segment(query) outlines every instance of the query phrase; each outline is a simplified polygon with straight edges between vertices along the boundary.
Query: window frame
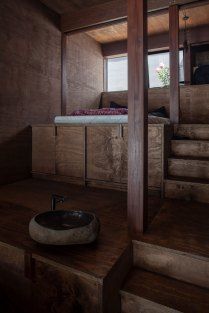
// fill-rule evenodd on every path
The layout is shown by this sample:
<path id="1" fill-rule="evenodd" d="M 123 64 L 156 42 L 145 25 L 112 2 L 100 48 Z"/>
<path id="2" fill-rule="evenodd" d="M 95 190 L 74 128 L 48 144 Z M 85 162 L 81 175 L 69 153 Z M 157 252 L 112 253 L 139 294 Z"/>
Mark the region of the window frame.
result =
<path id="1" fill-rule="evenodd" d="M 108 91 L 108 59 L 111 59 L 125 57 L 125 55 L 128 59 L 128 53 L 123 53 L 125 54 L 113 55 L 104 57 L 104 92 L 118 92 L 122 91 L 122 90 L 110 91 Z M 170 52 L 168 48 L 167 50 L 166 48 L 164 49 L 156 50 L 148 52 L 148 56 L 150 55 L 164 53 L 168 53 Z M 183 51 L 183 61 L 184 59 L 184 51 L 183 47 L 180 47 L 178 52 Z M 184 81 L 179 81 L 179 84 L 185 84 L 185 74 L 184 76 Z M 123 90 L 123 91 L 128 91 L 128 88 L 127 90 Z M 184 65 L 183 67 L 183 68 L 185 72 Z M 151 87 L 154 88 L 159 88 L 157 87 Z M 149 80 L 149 84 L 150 86 L 150 82 Z"/>

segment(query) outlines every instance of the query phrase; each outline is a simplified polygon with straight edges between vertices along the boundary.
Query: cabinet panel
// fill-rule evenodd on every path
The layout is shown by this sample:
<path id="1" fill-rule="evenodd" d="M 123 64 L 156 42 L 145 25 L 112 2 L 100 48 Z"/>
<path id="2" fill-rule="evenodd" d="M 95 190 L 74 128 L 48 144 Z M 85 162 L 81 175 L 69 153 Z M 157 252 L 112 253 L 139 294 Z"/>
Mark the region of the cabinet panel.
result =
<path id="1" fill-rule="evenodd" d="M 100 309 L 99 299 L 101 299 L 101 288 L 95 280 L 79 275 L 68 270 L 65 270 L 39 261 L 35 261 L 35 282 L 33 292 L 33 301 L 35 309 L 35 312 L 50 313 L 68 313 L 72 312 L 93 313 L 101 312 Z"/>
<path id="2" fill-rule="evenodd" d="M 85 173 L 84 164 L 85 149 L 84 148 L 85 140 L 84 131 L 84 127 L 80 126 L 76 127 L 66 126 L 57 126 L 56 147 L 56 174 L 66 176 L 78 178 L 84 178 Z"/>
<path id="3" fill-rule="evenodd" d="M 92 126 L 87 127 L 87 179 L 93 179 L 106 181 L 113 182 L 121 182 L 121 171 L 122 147 L 121 142 L 124 138 L 121 138 L 121 131 L 120 126 Z"/>
<path id="4" fill-rule="evenodd" d="M 158 126 L 152 125 L 148 127 L 148 151 L 149 159 L 151 158 L 158 159 L 162 157 L 162 130 L 163 128 Z"/>
<path id="5" fill-rule="evenodd" d="M 53 126 L 42 126 L 44 127 L 38 126 L 33 126 L 32 131 L 32 168 L 33 172 L 49 174 L 55 174 L 55 127 Z"/>

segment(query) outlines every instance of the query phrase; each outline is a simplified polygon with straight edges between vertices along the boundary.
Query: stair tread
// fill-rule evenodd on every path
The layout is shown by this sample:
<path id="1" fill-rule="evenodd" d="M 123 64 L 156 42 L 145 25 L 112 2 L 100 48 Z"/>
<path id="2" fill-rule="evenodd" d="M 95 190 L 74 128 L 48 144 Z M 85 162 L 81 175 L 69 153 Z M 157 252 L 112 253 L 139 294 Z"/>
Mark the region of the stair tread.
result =
<path id="1" fill-rule="evenodd" d="M 200 287 L 171 278 L 144 270 L 135 267 L 131 270 L 121 291 L 122 295 L 124 292 L 165 306 L 170 308 L 184 312 L 209 312 L 209 290 L 205 288 Z"/>
<path id="2" fill-rule="evenodd" d="M 181 176 L 171 176 L 171 175 L 167 177 L 164 181 L 173 181 L 191 183 L 204 184 L 208 184 L 209 186 L 209 179 L 204 179 L 191 177 Z"/>
<path id="3" fill-rule="evenodd" d="M 185 144 L 190 143 L 205 143 L 209 144 L 209 139 L 193 139 L 187 138 L 189 139 L 171 139 L 172 142 L 183 143 L 183 144 L 187 143 Z"/>
<path id="4" fill-rule="evenodd" d="M 200 157 L 184 156 L 175 156 L 171 155 L 168 159 L 169 160 L 183 160 L 187 161 L 185 160 L 198 161 L 209 161 L 209 158 L 207 157 Z"/>

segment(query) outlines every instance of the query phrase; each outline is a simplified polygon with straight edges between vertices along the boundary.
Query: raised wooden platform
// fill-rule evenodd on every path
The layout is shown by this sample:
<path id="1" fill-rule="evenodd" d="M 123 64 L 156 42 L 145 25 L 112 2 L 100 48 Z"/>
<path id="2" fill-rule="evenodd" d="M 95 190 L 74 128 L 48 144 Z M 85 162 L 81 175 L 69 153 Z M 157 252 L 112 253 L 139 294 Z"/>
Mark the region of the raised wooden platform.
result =
<path id="1" fill-rule="evenodd" d="M 102 279 L 107 275 L 112 267 L 131 242 L 128 236 L 126 217 L 126 194 L 122 192 L 87 188 L 69 184 L 35 180 L 32 179 L 5 186 L 0 188 L 0 212 L 2 212 L 0 223 L 0 241 L 4 242 L 59 263 Z M 39 212 L 50 210 L 50 198 L 53 193 L 63 195 L 70 199 L 58 208 L 85 210 L 96 213 L 101 222 L 101 231 L 98 240 L 94 243 L 87 246 L 78 246 L 64 247 L 44 247 L 36 243 L 29 237 L 28 228 L 28 224 L 31 218 Z"/>
<path id="2" fill-rule="evenodd" d="M 159 313 L 167 312 L 168 313 L 180 312 L 197 313 L 205 313 L 209 311 L 209 303 L 208 290 L 203 288 L 202 288 L 160 275 L 143 270 L 139 268 L 134 268 L 130 273 L 121 291 L 122 301 L 122 313 L 138 313 L 142 312 Z"/>
<path id="3" fill-rule="evenodd" d="M 86 188 L 69 184 L 44 181 L 30 179 L 5 186 L 0 188 L 0 266 L 0 278 L 0 290 L 5 284 L 6 279 L 8 283 L 7 293 L 11 293 L 15 304 L 19 305 L 22 313 L 24 308 L 29 312 L 26 302 L 34 307 L 34 311 L 43 313 L 54 312 L 59 309 L 59 313 L 72 312 L 78 307 L 84 312 L 94 313 L 101 312 L 119 312 L 120 303 L 119 292 L 120 286 L 132 264 L 132 249 L 130 239 L 128 235 L 126 217 L 126 193 L 92 188 Z M 42 246 L 34 242 L 29 236 L 28 225 L 31 218 L 38 212 L 50 210 L 50 198 L 53 193 L 63 195 L 70 199 L 58 208 L 85 210 L 96 213 L 101 223 L 101 231 L 97 241 L 89 245 L 58 247 Z M 25 290 L 32 289 L 32 294 L 26 296 Z M 12 288 L 18 284 L 21 288 Z M 19 300 L 25 298 L 24 303 Z M 6 268 L 8 271 L 6 276 L 5 272 Z M 61 309 L 59 303 L 63 304 Z"/>
<path id="4" fill-rule="evenodd" d="M 121 291 L 122 313 L 138 313 L 142 312 L 159 313 L 167 312 L 204 313 L 209 311 L 209 300 L 208 302 L 209 287 L 209 205 L 195 202 L 186 202 L 175 200 L 165 200 L 160 211 L 155 217 L 151 223 L 146 233 L 133 242 L 133 256 L 135 268 L 131 270 Z"/>

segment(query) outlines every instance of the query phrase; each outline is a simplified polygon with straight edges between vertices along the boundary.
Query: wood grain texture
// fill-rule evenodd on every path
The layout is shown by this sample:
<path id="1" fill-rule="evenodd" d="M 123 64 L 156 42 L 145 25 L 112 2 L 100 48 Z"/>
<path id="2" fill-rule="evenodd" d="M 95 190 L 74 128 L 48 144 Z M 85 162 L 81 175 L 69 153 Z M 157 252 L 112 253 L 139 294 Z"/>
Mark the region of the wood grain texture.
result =
<path id="1" fill-rule="evenodd" d="M 165 180 L 165 197 L 171 199 L 177 199 L 189 201 L 195 201 L 205 203 L 209 203 L 209 185 L 206 181 L 202 181 L 201 179 L 196 180 L 189 178 L 190 179 L 186 178 L 181 179 L 177 177 L 176 178 L 168 179 Z"/>
<path id="2" fill-rule="evenodd" d="M 138 233 L 146 230 L 148 220 L 147 207 L 148 173 L 148 122 L 147 118 L 148 114 L 148 78 L 147 49 L 147 1 L 141 0 L 128 0 L 128 56 L 128 102 L 129 106 L 128 127 L 128 212 L 128 220 L 131 234 L 133 238 Z"/>
<path id="3" fill-rule="evenodd" d="M 207 141 L 195 140 L 172 140 L 171 143 L 171 152 L 173 156 L 184 157 L 194 157 L 198 159 L 199 158 L 209 158 L 209 142 Z"/>
<path id="4" fill-rule="evenodd" d="M 101 93 L 103 90 L 103 58 L 102 54 L 101 47 L 97 42 L 88 36 L 84 34 L 75 34 L 67 37 L 66 66 L 66 78 L 67 82 L 66 91 L 66 110 L 67 114 L 68 114 L 77 109 L 98 108 L 100 103 Z"/>
<path id="5" fill-rule="evenodd" d="M 155 218 L 150 226 L 148 231 L 146 234 L 139 236 L 139 240 L 143 242 L 148 243 L 154 246 L 159 246 L 187 253 L 199 259 L 208 262 L 209 255 L 208 246 L 208 226 L 209 220 L 207 216 L 209 215 L 209 204 L 198 203 L 194 201 L 190 202 L 169 199 L 164 201 L 163 205 L 159 213 Z M 195 267 L 187 269 L 195 271 Z M 140 247 L 138 251 L 140 254 Z M 203 271 L 202 274 L 207 273 Z"/>
<path id="6" fill-rule="evenodd" d="M 87 127 L 87 179 L 94 179 L 113 182 L 118 182 L 122 183 L 127 180 L 127 135 L 125 138 L 120 135 L 120 126 L 113 126 Z M 126 144 L 123 144 L 125 140 Z M 124 152 L 124 146 L 126 149 Z"/>
<path id="7" fill-rule="evenodd" d="M 33 160 L 33 177 L 38 178 L 69 183 L 84 184 L 90 186 L 127 191 L 127 186 L 128 140 L 128 125 L 122 125 L 110 124 L 112 125 L 72 126 L 57 126 L 55 131 L 55 126 L 42 125 L 34 127 Z M 157 189 L 162 192 L 163 172 L 163 157 L 164 137 L 168 127 L 162 124 L 150 124 L 148 128 L 148 181 L 149 189 Z"/>
<path id="8" fill-rule="evenodd" d="M 204 258 L 198 255 L 182 252 L 181 248 L 177 250 L 165 247 L 161 242 L 160 245 L 147 243 L 142 241 L 135 241 L 133 251 L 134 249 L 134 266 L 140 268 L 169 277 L 201 287 L 208 288 L 208 275 L 209 265 L 208 258 Z"/>
<path id="9" fill-rule="evenodd" d="M 72 10 L 72 11 L 87 7 L 87 8 L 95 5 L 98 4 L 104 3 L 110 1 L 108 0 L 72 0 L 74 1 L 68 0 L 41 0 L 41 2 L 59 14 L 62 14 L 68 12 Z"/>
<path id="10" fill-rule="evenodd" d="M 32 301 L 36 308 L 36 312 L 50 313 L 59 312 L 61 313 L 74 312 L 93 313 L 102 312 L 101 308 L 101 304 L 99 301 L 101 296 L 100 294 L 102 290 L 100 285 L 96 280 L 90 279 L 67 270 L 60 269 L 59 266 L 53 266 L 43 262 L 35 260 L 35 278 L 34 276 L 35 283 L 33 287 L 33 297 Z"/>
<path id="11" fill-rule="evenodd" d="M 31 144 L 32 138 L 31 129 L 28 125 L 39 123 L 47 123 L 53 120 L 54 116 L 60 114 L 60 34 L 57 24 L 57 15 L 53 13 L 37 1 L 31 0 L 23 0 L 17 6 L 17 2 L 13 0 L 2 0 L 0 3 L 0 9 L 1 13 L 0 20 L 1 29 L 0 42 L 0 66 L 1 70 L 0 85 L 0 96 L 1 100 L 0 111 L 0 173 L 0 184 L 8 183 L 19 179 L 23 179 L 30 176 L 32 155 L 31 154 Z"/>
<path id="12" fill-rule="evenodd" d="M 177 125 L 174 125 L 174 131 L 175 135 L 184 136 L 188 137 L 191 140 L 209 140 L 209 125 L 199 124 L 181 124 Z"/>
<path id="13" fill-rule="evenodd" d="M 127 0 L 115 0 L 113 1 L 101 1 L 100 4 L 97 2 L 89 8 L 84 8 L 78 11 L 73 10 L 73 11 L 62 14 L 61 19 L 61 28 L 62 32 L 69 32 L 82 29 L 94 27 L 98 25 L 102 26 L 108 22 L 119 21 L 123 19 L 123 18 L 127 18 L 128 13 L 127 10 Z M 167 0 L 149 0 L 147 3 L 148 12 L 155 12 L 159 10 L 163 10 L 169 7 L 169 4 Z M 197 0 L 178 0 L 175 2 L 177 5 L 181 5 L 194 2 L 197 2 Z M 45 0 L 43 1 L 49 1 Z M 52 1 L 58 1 L 54 0 Z"/>
<path id="14" fill-rule="evenodd" d="M 148 14 L 148 45 L 149 49 L 153 49 L 162 48 L 164 43 L 164 48 L 168 48 L 169 44 L 168 34 L 169 32 L 169 17 L 168 10 L 161 10 L 161 11 Z M 206 5 L 202 5 L 186 9 L 187 15 L 190 17 L 187 23 L 189 30 L 189 41 L 190 43 L 207 41 L 208 39 L 207 31 L 209 15 L 209 6 L 206 2 Z M 124 50 L 120 49 L 121 53 L 127 53 L 127 20 L 119 23 L 105 26 L 88 31 L 86 33 L 97 41 L 103 44 L 112 43 L 117 48 L 120 46 L 116 43 L 122 42 Z M 185 28 L 183 17 L 185 10 L 180 8 L 179 17 L 180 44 L 183 44 L 184 38 L 184 26 Z M 205 35 L 205 40 L 202 40 L 204 35 Z M 189 61 L 185 57 L 185 62 Z M 116 55 L 118 53 L 112 53 Z"/>
<path id="15" fill-rule="evenodd" d="M 59 126 L 57 127 L 56 146 L 56 174 L 64 176 L 79 178 L 84 178 L 84 160 L 85 148 L 84 143 L 85 145 L 84 134 L 84 127 L 65 127 Z"/>
<path id="16" fill-rule="evenodd" d="M 127 17 L 127 1 L 123 0 L 115 0 L 106 2 L 75 12 L 72 17 L 72 12 L 66 13 L 61 16 L 61 28 L 62 32 L 69 32 L 81 29 L 83 29 L 98 25 L 99 24 L 105 24 L 112 21 L 119 20 L 123 19 L 123 18 Z"/>
<path id="17" fill-rule="evenodd" d="M 0 231 L 0 241 L 17 247 L 18 248 L 31 252 L 34 256 L 47 259 L 52 262 L 58 263 L 61 268 L 68 267 L 75 271 L 79 271 L 100 280 L 107 276 L 110 270 L 114 265 L 126 249 L 130 242 L 128 234 L 126 218 L 126 193 L 114 191 L 91 188 L 86 188 L 79 186 L 57 182 L 45 181 L 32 179 L 8 185 L 0 188 L 0 199 L 1 203 L 0 208 L 2 215 Z M 29 236 L 28 229 L 28 224 L 30 220 L 36 213 L 45 211 L 50 209 L 50 198 L 53 193 L 62 195 L 70 199 L 57 208 L 69 210 L 81 210 L 93 212 L 97 215 L 100 220 L 102 227 L 97 241 L 92 244 L 79 246 L 63 247 L 44 247 L 35 243 Z"/>
<path id="18" fill-rule="evenodd" d="M 165 106 L 168 115 L 169 117 L 169 89 L 167 88 L 149 88 L 148 91 L 148 110 L 149 112 L 158 108 L 162 106 Z M 128 92 L 126 91 L 121 91 L 117 92 L 103 92 L 102 95 L 102 107 L 109 107 L 111 101 L 118 103 L 118 104 L 127 106 L 128 104 Z"/>
<path id="19" fill-rule="evenodd" d="M 66 34 L 62 34 L 61 37 L 61 115 L 63 115 L 65 116 L 67 112 L 67 86 L 68 88 L 67 79 L 67 36 Z"/>
<path id="20" fill-rule="evenodd" d="M 31 291 L 29 281 L 25 277 L 25 257 L 24 250 L 15 247 L 1 242 L 0 245 L 0 289 L 1 295 L 0 310 L 3 312 L 14 313 L 12 312 L 22 313 L 20 312 L 26 313 L 30 310 L 31 306 L 30 299 Z"/>
<path id="21" fill-rule="evenodd" d="M 192 159 L 179 157 L 180 158 L 169 158 L 168 163 L 168 172 L 170 176 L 179 177 L 188 177 L 208 180 L 209 178 L 209 160 Z"/>
<path id="22" fill-rule="evenodd" d="M 191 85 L 189 86 L 180 86 L 180 109 L 181 123 L 192 124 L 209 124 L 209 109 L 208 105 L 209 99 L 209 89 L 208 85 Z M 148 89 L 148 110 L 150 111 L 158 108 L 162 106 L 165 106 L 168 115 L 169 117 L 169 88 L 165 87 L 163 88 L 154 88 Z M 102 93 L 102 103 L 104 107 L 109 107 L 110 100 L 123 105 L 127 105 L 127 91 L 123 91 L 121 92 L 106 92 Z M 200 126 L 200 131 L 202 130 L 204 126 Z"/>
<path id="23" fill-rule="evenodd" d="M 167 312 L 165 313 L 180 312 L 205 312 L 209 310 L 208 290 L 201 288 L 172 279 L 140 269 L 135 268 L 130 272 L 122 291 L 122 312 L 125 313 L 150 312 L 160 313 Z"/>
<path id="24" fill-rule="evenodd" d="M 55 127 L 53 126 L 49 126 L 43 127 L 36 126 L 32 127 L 32 170 L 33 172 L 42 173 L 55 174 Z"/>
<path id="25" fill-rule="evenodd" d="M 169 8 L 169 51 L 170 57 L 169 61 L 170 65 L 170 119 L 172 123 L 179 123 L 180 119 L 180 106 L 179 73 L 179 9 L 178 5 L 171 5 Z"/>
<path id="26" fill-rule="evenodd" d="M 208 112 L 209 114 L 209 109 L 207 103 L 208 103 L 209 95 L 209 86 L 207 85 L 201 85 L 197 86 L 198 85 L 194 86 L 186 86 L 180 90 L 180 96 L 181 102 L 180 106 L 181 110 L 181 119 L 182 123 L 192 123 L 201 124 L 201 123 L 205 124 L 209 123 Z"/>

